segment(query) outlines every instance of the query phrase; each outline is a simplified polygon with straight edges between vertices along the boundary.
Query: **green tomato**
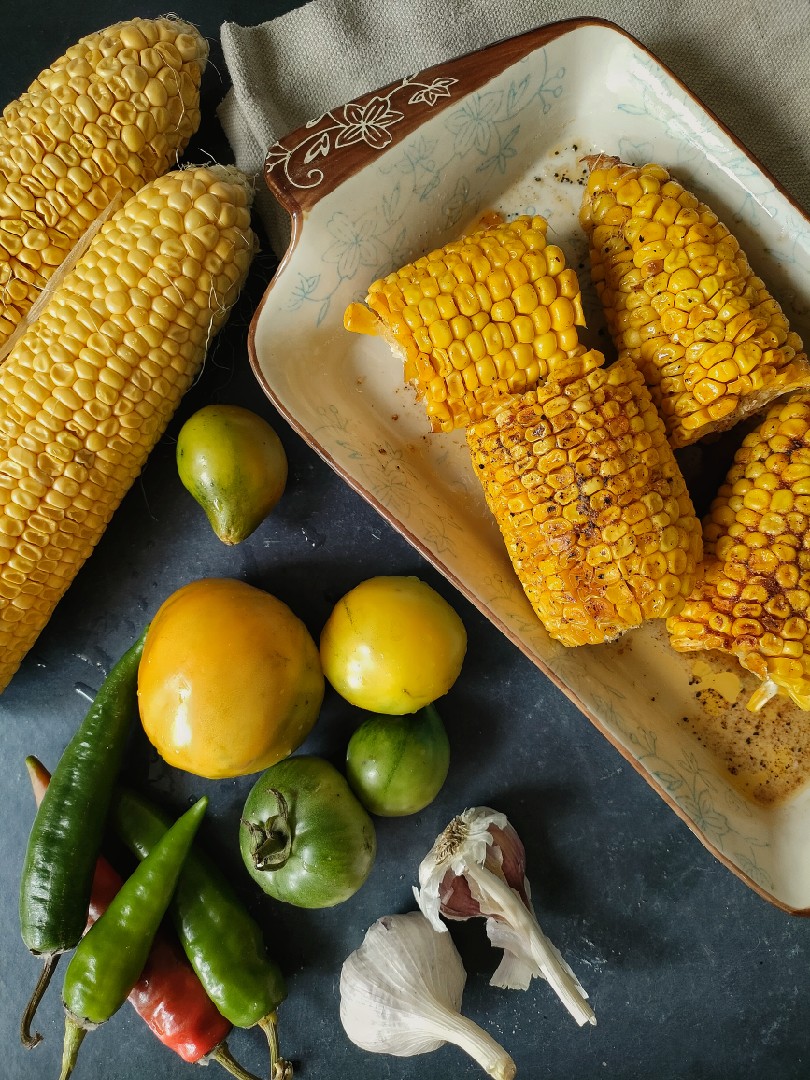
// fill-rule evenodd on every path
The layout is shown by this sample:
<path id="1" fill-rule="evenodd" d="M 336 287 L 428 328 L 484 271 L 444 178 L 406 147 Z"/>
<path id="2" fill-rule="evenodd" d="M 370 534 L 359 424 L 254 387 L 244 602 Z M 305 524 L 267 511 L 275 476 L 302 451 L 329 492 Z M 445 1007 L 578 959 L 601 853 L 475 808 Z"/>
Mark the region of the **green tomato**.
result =
<path id="1" fill-rule="evenodd" d="M 379 816 L 404 816 L 415 813 L 430 804 L 443 786 L 449 767 L 449 744 L 442 720 L 433 705 L 428 705 L 415 714 L 398 717 L 384 715 L 368 718 L 351 737 L 347 752 L 347 776 L 352 789 L 370 812 Z"/>
<path id="2" fill-rule="evenodd" d="M 274 429 L 260 416 L 241 406 L 212 404 L 199 409 L 183 425 L 178 436 L 176 455 L 179 478 L 185 487 L 203 508 L 216 535 L 224 544 L 237 545 L 251 535 L 277 504 L 285 489 L 288 472 L 288 463 L 282 443 Z"/>
<path id="3" fill-rule="evenodd" d="M 376 835 L 373 823 L 350 789 L 344 776 L 328 762 L 318 757 L 302 755 L 287 758 L 266 770 L 251 789 L 246 801 L 240 825 L 240 850 L 248 871 L 264 892 L 280 901 L 304 908 L 326 908 L 345 901 L 357 891 L 368 877 L 376 855 Z"/>
<path id="4" fill-rule="evenodd" d="M 334 689 L 353 705 L 371 712 L 398 715 L 414 713 L 447 693 L 459 675 L 467 645 L 466 631 L 459 615 L 432 587 L 414 576 L 378 576 L 364 581 L 348 592 L 334 607 L 321 633 L 320 650 L 324 674 Z"/>

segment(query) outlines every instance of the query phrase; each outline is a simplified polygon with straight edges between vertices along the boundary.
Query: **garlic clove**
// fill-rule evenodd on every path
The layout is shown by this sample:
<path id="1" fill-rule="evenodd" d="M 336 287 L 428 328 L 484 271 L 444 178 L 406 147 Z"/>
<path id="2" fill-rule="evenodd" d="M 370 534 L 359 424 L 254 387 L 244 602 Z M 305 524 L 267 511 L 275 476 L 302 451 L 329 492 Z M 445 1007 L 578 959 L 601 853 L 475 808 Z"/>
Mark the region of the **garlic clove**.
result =
<path id="1" fill-rule="evenodd" d="M 491 984 L 511 988 L 527 989 L 533 976 L 546 979 L 578 1024 L 595 1023 L 597 1019 L 587 1001 L 587 993 L 559 952 L 542 932 L 533 910 L 528 881 L 525 875 L 525 850 L 517 833 L 504 815 L 487 807 L 469 808 L 451 821 L 420 865 L 419 872 L 420 888 L 413 890 L 419 906 L 436 930 L 446 929 L 439 918 L 464 919 L 478 915 L 485 917 L 488 936 L 493 944 L 504 950 L 504 958 L 491 979 Z"/>
<path id="2" fill-rule="evenodd" d="M 473 1057 L 494 1080 L 512 1080 L 515 1074 L 515 1063 L 495 1040 L 459 1012 L 466 976 L 461 959 L 449 934 L 436 933 L 420 911 L 380 918 L 368 930 L 361 945 L 343 964 L 340 980 L 340 1018 L 347 1035 L 356 1045 L 371 1052 L 410 1056 L 435 1050 L 447 1042 L 454 1043 Z"/>
<path id="3" fill-rule="evenodd" d="M 529 895 L 530 889 L 526 876 L 526 861 L 525 848 L 516 831 L 507 820 L 506 828 L 501 828 L 492 821 L 487 828 L 492 840 L 489 851 L 497 852 L 500 861 L 501 873 L 504 879 L 520 896 L 526 906 L 531 907 Z"/>
<path id="4" fill-rule="evenodd" d="M 439 836 L 419 867 L 419 887 L 414 893 L 420 908 L 436 930 L 440 932 L 447 930 L 439 915 L 462 920 L 481 914 L 478 898 L 473 893 L 472 883 L 466 874 L 470 866 L 484 867 L 489 857 L 488 871 L 496 874 L 501 873 L 502 853 L 498 850 L 489 851 L 492 841 L 488 828 L 490 823 L 505 831 L 511 827 L 506 816 L 485 807 L 466 810 L 453 819 Z"/>

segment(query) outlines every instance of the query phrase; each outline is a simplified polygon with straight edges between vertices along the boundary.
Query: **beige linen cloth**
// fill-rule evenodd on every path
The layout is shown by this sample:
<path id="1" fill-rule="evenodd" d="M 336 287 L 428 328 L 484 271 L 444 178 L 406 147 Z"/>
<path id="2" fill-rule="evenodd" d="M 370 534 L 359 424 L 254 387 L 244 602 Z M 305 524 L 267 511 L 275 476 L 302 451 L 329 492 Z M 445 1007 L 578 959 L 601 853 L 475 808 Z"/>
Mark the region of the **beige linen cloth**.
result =
<path id="1" fill-rule="evenodd" d="M 260 174 L 266 150 L 277 139 L 332 108 L 404 76 L 485 45 L 559 19 L 594 16 L 616 22 L 670 67 L 760 160 L 806 210 L 810 210 L 810 0 L 665 0 L 593 0 L 589 5 L 541 0 L 315 0 L 259 26 L 244 27 L 229 21 L 221 27 L 221 41 L 232 86 L 217 112 L 234 154 L 235 163 L 250 174 Z M 277 254 L 283 254 L 289 234 L 288 220 L 258 177 L 256 203 Z"/>

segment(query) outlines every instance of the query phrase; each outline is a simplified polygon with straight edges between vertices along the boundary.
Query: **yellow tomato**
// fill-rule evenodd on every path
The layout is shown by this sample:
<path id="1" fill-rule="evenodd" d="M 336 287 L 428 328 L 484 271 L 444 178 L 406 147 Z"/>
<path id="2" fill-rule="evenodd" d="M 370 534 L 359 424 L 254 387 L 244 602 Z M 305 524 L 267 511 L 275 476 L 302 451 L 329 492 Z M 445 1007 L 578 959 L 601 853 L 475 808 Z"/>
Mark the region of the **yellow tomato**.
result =
<path id="1" fill-rule="evenodd" d="M 445 694 L 459 675 L 467 644 L 466 631 L 458 614 L 436 591 L 416 577 L 379 576 L 366 580 L 346 594 L 335 606 L 321 634 L 320 649 L 324 674 L 335 690 L 351 703 L 366 710 L 391 715 L 401 715 L 414 712 Z"/>
<path id="2" fill-rule="evenodd" d="M 163 759 L 172 766 L 210 779 L 257 773 L 289 755 L 303 742 L 318 717 L 325 686 L 316 645 L 305 626 L 284 603 L 268 593 L 230 578 L 199 579 L 173 593 L 158 610 L 147 632 L 138 679 L 138 699 L 143 729 Z"/>

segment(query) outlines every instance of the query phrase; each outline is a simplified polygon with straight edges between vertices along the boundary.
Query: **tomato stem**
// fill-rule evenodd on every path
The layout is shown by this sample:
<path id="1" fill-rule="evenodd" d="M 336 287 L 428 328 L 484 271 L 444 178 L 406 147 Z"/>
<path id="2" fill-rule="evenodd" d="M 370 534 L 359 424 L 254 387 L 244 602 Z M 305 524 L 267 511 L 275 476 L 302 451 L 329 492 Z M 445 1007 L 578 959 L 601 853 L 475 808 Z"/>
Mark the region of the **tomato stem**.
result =
<path id="1" fill-rule="evenodd" d="M 39 1032 L 31 1034 L 31 1025 L 39 1004 L 48 986 L 61 954 L 53 953 L 46 957 L 44 965 L 31 997 L 25 1009 L 21 1020 L 20 1033 L 21 1041 L 26 1048 L 30 1049 L 37 1045 L 43 1038 Z"/>
<path id="2" fill-rule="evenodd" d="M 277 814 L 259 823 L 242 818 L 242 823 L 248 831 L 250 839 L 250 852 L 254 867 L 259 871 L 278 869 L 285 865 L 290 855 L 292 847 L 292 834 L 289 823 L 289 810 L 287 802 L 282 793 L 276 789 L 272 788 L 267 791 L 277 799 Z"/>
<path id="3" fill-rule="evenodd" d="M 268 1042 L 270 1057 L 270 1063 L 269 1080 L 292 1080 L 293 1072 L 292 1063 L 279 1056 L 278 1032 L 277 1027 L 277 1016 L 275 1012 L 271 1012 L 261 1019 L 258 1023 L 265 1034 Z"/>

